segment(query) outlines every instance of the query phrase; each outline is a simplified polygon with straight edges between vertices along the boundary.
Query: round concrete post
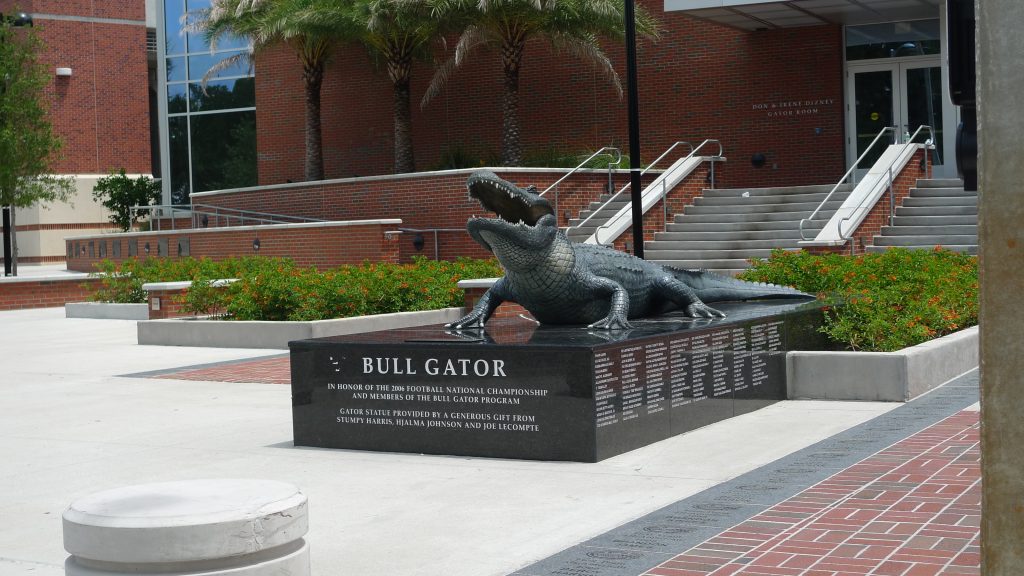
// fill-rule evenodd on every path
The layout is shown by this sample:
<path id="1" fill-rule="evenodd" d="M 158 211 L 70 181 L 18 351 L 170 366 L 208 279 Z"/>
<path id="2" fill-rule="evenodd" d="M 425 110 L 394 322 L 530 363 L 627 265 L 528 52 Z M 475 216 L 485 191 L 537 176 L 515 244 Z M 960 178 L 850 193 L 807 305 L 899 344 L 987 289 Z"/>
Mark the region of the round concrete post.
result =
<path id="1" fill-rule="evenodd" d="M 275 481 L 244 479 L 217 479 L 170 482 L 124 487 L 92 494 L 73 502 L 63 515 L 64 548 L 71 554 L 64 565 L 67 576 L 102 576 L 118 574 L 200 574 L 204 576 L 264 576 L 272 574 L 306 575 L 310 573 L 307 544 L 303 538 L 308 529 L 306 497 L 293 485 Z"/>

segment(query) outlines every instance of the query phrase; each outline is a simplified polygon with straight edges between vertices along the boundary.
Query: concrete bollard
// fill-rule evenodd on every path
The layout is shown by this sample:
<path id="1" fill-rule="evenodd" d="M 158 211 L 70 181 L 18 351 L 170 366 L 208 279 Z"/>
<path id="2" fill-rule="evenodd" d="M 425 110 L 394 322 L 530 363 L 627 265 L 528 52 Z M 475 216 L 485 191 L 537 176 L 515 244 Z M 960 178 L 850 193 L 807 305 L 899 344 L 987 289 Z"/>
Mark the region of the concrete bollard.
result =
<path id="1" fill-rule="evenodd" d="M 294 485 L 276 481 L 243 479 L 213 479 L 170 482 L 124 487 L 96 493 L 75 501 L 63 514 L 64 547 L 71 555 L 65 562 L 66 576 L 108 576 L 128 574 L 200 574 L 204 576 L 262 576 L 281 574 L 308 576 L 310 572 L 308 546 L 303 537 L 308 530 L 307 499 Z"/>

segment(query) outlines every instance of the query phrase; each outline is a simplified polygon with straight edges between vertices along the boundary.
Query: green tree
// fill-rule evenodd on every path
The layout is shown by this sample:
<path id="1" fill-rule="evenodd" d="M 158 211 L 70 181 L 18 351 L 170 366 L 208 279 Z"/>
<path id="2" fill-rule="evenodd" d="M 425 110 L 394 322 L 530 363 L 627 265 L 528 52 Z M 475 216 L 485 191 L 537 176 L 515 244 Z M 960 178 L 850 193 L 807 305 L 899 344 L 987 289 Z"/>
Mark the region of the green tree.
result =
<path id="1" fill-rule="evenodd" d="M 520 165 L 523 157 L 518 116 L 519 96 L 519 75 L 524 50 L 528 41 L 534 38 L 546 38 L 556 50 L 563 51 L 601 70 L 622 97 L 622 87 L 617 73 L 597 40 L 602 37 L 621 41 L 625 34 L 624 0 L 431 0 L 438 15 L 466 14 L 470 22 L 459 38 L 452 57 L 438 69 L 423 99 L 424 105 L 437 95 L 456 68 L 463 64 L 475 48 L 485 45 L 499 48 L 504 75 L 504 89 L 501 163 L 510 166 Z M 635 13 L 636 30 L 639 35 L 652 39 L 658 37 L 658 22 L 650 13 L 637 6 Z"/>
<path id="2" fill-rule="evenodd" d="M 324 179 L 321 118 L 321 90 L 325 67 L 337 45 L 355 38 L 358 31 L 352 20 L 327 18 L 316 15 L 325 12 L 336 12 L 346 7 L 346 0 L 212 0 L 210 8 L 201 10 L 191 15 L 187 30 L 205 33 L 211 49 L 215 49 L 218 41 L 227 37 L 245 37 L 251 40 L 251 51 L 222 60 L 211 69 L 204 80 L 223 69 L 236 65 L 240 59 L 251 59 L 268 48 L 283 44 L 292 49 L 301 63 L 305 95 L 305 180 L 310 181 Z"/>
<path id="3" fill-rule="evenodd" d="M 138 215 L 131 208 L 135 206 L 148 206 L 159 201 L 161 193 L 161 185 L 148 176 L 142 175 L 134 180 L 128 177 L 123 168 L 118 171 L 112 172 L 109 176 L 99 179 L 93 189 L 93 198 L 98 201 L 111 212 L 109 216 L 110 221 L 124 231 L 129 231 L 131 227 L 138 219 Z"/>
<path id="4" fill-rule="evenodd" d="M 0 206 L 11 206 L 11 228 L 15 229 L 15 208 L 27 208 L 41 202 L 68 201 L 73 191 L 73 181 L 69 178 L 56 177 L 50 173 L 50 164 L 61 147 L 61 140 L 53 133 L 44 104 L 44 89 L 50 78 L 36 59 L 42 44 L 31 28 L 14 28 L 8 21 L 0 21 Z M 12 272 L 17 275 L 17 237 L 12 231 Z"/>

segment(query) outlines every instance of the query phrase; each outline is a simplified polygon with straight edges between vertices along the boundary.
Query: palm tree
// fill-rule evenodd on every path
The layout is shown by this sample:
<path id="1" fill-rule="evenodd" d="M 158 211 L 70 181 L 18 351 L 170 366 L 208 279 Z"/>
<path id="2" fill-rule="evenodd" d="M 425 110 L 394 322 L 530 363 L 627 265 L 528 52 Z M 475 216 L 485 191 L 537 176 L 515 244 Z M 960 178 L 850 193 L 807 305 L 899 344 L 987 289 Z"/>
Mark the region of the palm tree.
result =
<path id="1" fill-rule="evenodd" d="M 414 158 L 411 129 L 410 83 L 413 59 L 425 55 L 429 44 L 440 38 L 445 25 L 445 19 L 435 17 L 431 6 L 423 0 L 371 0 L 369 4 L 369 15 L 366 34 L 362 41 L 370 50 L 371 54 L 380 58 L 385 62 L 389 78 L 393 86 L 395 164 L 394 169 L 396 173 L 410 172 L 414 171 Z"/>
<path id="2" fill-rule="evenodd" d="M 611 63 L 597 42 L 599 37 L 622 39 L 625 33 L 624 0 L 433 0 L 437 14 L 467 13 L 471 23 L 463 32 L 456 45 L 453 56 L 438 69 L 422 101 L 423 106 L 438 94 L 455 69 L 462 65 L 473 50 L 483 44 L 499 47 L 504 74 L 504 88 L 501 163 L 513 167 L 522 161 L 518 114 L 519 94 L 519 73 L 526 44 L 533 37 L 547 38 L 557 50 L 563 50 L 600 70 L 622 96 L 621 82 Z M 658 22 L 647 11 L 637 7 L 635 20 L 637 33 L 652 39 L 658 36 Z"/>
<path id="3" fill-rule="evenodd" d="M 305 163 L 304 176 L 307 181 L 322 180 L 324 176 L 321 119 L 321 90 L 325 67 L 335 47 L 356 37 L 358 29 L 352 21 L 317 17 L 317 14 L 340 11 L 348 3 L 343 0 L 212 0 L 211 7 L 190 16 L 192 20 L 186 28 L 193 32 L 204 32 L 213 50 L 219 40 L 229 37 L 245 37 L 251 40 L 251 51 L 220 60 L 207 74 L 204 81 L 220 70 L 235 65 L 243 58 L 250 61 L 264 49 L 281 44 L 289 46 L 296 54 L 302 66 L 305 95 Z"/>

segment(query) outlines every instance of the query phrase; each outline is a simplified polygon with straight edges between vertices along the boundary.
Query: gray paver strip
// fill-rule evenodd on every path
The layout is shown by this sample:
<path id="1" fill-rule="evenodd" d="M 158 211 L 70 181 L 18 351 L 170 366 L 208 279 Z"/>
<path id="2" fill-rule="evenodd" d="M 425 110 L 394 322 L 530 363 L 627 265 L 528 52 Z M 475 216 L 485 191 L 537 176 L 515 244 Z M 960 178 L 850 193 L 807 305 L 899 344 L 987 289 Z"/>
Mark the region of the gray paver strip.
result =
<path id="1" fill-rule="evenodd" d="M 515 572 L 516 576 L 635 576 L 683 552 L 885 448 L 971 406 L 978 401 L 978 371 L 974 370 L 953 380 L 938 388 L 891 411 L 743 475 L 663 508 Z"/>

